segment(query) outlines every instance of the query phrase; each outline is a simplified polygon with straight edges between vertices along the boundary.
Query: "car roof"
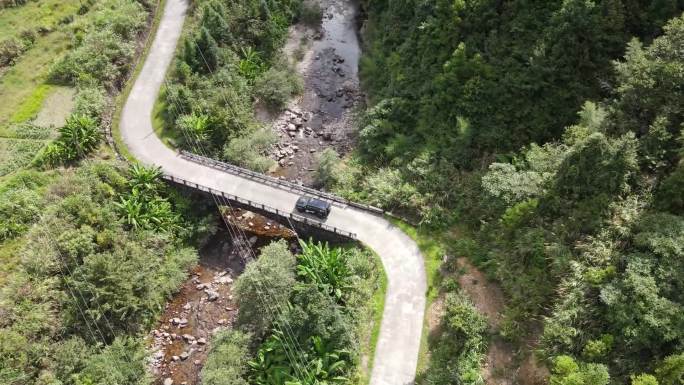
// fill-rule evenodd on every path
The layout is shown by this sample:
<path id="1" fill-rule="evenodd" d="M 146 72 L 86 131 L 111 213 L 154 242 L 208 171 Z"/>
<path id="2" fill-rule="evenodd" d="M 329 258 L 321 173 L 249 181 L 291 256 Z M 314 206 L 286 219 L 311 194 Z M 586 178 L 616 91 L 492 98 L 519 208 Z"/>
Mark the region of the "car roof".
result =
<path id="1" fill-rule="evenodd" d="M 307 203 L 311 206 L 313 206 L 322 209 L 327 209 L 330 205 L 330 203 L 326 201 L 321 200 L 314 198 L 310 198 L 309 202 Z"/>

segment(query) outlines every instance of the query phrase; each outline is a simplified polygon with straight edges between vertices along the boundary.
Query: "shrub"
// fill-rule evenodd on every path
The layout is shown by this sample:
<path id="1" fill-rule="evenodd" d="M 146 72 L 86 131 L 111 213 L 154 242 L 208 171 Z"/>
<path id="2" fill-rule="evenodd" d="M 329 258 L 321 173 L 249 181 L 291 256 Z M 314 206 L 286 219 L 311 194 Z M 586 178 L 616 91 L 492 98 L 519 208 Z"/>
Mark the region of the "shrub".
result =
<path id="1" fill-rule="evenodd" d="M 22 54 L 26 47 L 18 39 L 14 38 L 10 38 L 0 42 L 0 67 L 11 65 L 17 57 L 18 58 Z"/>
<path id="2" fill-rule="evenodd" d="M 601 364 L 583 363 L 577 363 L 571 356 L 559 356 L 554 359 L 554 364 L 549 382 L 550 385 L 609 385 L 610 377 L 606 366 Z"/>
<path id="3" fill-rule="evenodd" d="M 670 355 L 665 358 L 661 364 L 657 367 L 656 372 L 657 377 L 661 385 L 681 385 L 684 381 L 684 353 Z"/>
<path id="4" fill-rule="evenodd" d="M 69 117 L 65 125 L 59 129 L 59 137 L 53 142 L 48 145 L 38 154 L 34 160 L 34 164 L 41 166 L 54 166 L 63 163 L 75 161 L 83 158 L 94 150 L 98 146 L 101 139 L 101 134 L 96 120 L 88 116 L 74 114 Z"/>
<path id="5" fill-rule="evenodd" d="M 300 18 L 303 23 L 308 26 L 316 28 L 320 26 L 323 18 L 323 10 L 320 5 L 317 1 L 304 1 L 301 3 L 300 14 Z"/>
<path id="6" fill-rule="evenodd" d="M 39 217 L 44 205 L 42 197 L 35 191 L 23 188 L 22 189 L 10 190 L 0 194 L 0 215 L 3 219 L 0 223 L 0 241 L 15 237 L 23 233 L 27 230 L 29 225 L 36 221 Z"/>
<path id="7" fill-rule="evenodd" d="M 29 1 L 27 0 L 0 0 L 0 9 L 5 8 L 10 8 L 20 6 L 25 4 Z"/>
<path id="8" fill-rule="evenodd" d="M 144 345 L 141 340 L 135 340 L 130 338 L 117 339 L 100 353 L 92 356 L 87 360 L 85 367 L 82 372 L 75 376 L 74 385 L 108 385 L 117 384 L 140 385 L 147 385 L 151 383 L 151 379 L 146 369 L 145 360 L 145 352 Z"/>
<path id="9" fill-rule="evenodd" d="M 249 385 L 245 378 L 249 368 L 248 363 L 250 357 L 249 347 L 250 339 L 249 335 L 236 330 L 225 330 L 217 333 L 211 340 L 211 347 L 208 353 L 208 356 L 200 375 L 203 384 L 208 385 Z"/>
<path id="10" fill-rule="evenodd" d="M 116 243 L 112 249 L 99 251 L 86 255 L 81 265 L 77 266 L 69 278 L 69 286 L 80 293 L 78 299 L 74 298 L 68 302 L 68 315 L 67 324 L 79 331 L 84 338 L 89 338 L 83 321 L 78 312 L 79 301 L 95 304 L 89 311 L 108 340 L 114 339 L 112 333 L 136 333 L 150 325 L 161 310 L 169 295 L 176 290 L 186 277 L 186 271 L 197 261 L 197 254 L 191 249 L 172 249 L 170 244 L 163 237 L 146 234 L 141 241 L 129 238 L 119 230 L 112 234 Z"/>
<path id="11" fill-rule="evenodd" d="M 539 203 L 538 199 L 532 198 L 518 203 L 506 209 L 501 219 L 502 225 L 509 229 L 513 229 L 528 221 L 534 217 L 535 211 Z"/>
<path id="12" fill-rule="evenodd" d="M 417 192 L 414 186 L 403 180 L 400 170 L 395 169 L 383 168 L 375 172 L 367 177 L 367 189 L 369 197 L 368 201 L 371 205 L 375 205 L 386 208 L 409 207 L 416 196 Z"/>
<path id="13" fill-rule="evenodd" d="M 235 286 L 235 293 L 241 310 L 238 316 L 238 323 L 242 329 L 252 332 L 257 337 L 262 336 L 279 317 L 273 309 L 285 309 L 295 283 L 295 268 L 296 262 L 295 257 L 291 254 L 285 241 L 281 240 L 270 244 L 263 248 L 258 259 L 248 263 L 243 274 L 237 280 Z"/>
<path id="14" fill-rule="evenodd" d="M 282 109 L 293 96 L 303 91 L 303 83 L 299 76 L 293 69 L 280 65 L 280 68 L 274 66 L 266 71 L 256 79 L 254 86 L 254 93 L 257 98 L 262 101 L 271 109 L 275 111 Z"/>
<path id="15" fill-rule="evenodd" d="M 272 130 L 266 128 L 259 129 L 252 133 L 241 137 L 232 139 L 224 148 L 223 155 L 226 160 L 239 166 L 260 172 L 265 172 L 276 162 L 262 155 L 269 147 L 277 141 L 275 134 Z"/>
<path id="16" fill-rule="evenodd" d="M 486 350 L 485 334 L 487 327 L 486 321 L 463 294 L 457 293 L 448 293 L 445 302 L 445 313 L 442 319 L 442 331 L 438 336 L 429 342 L 432 354 L 425 376 L 427 383 L 438 385 L 471 385 L 481 384 L 483 380 L 480 373 L 480 363 Z"/>
<path id="17" fill-rule="evenodd" d="M 332 187 L 336 182 L 337 171 L 340 161 L 338 153 L 332 148 L 327 148 L 321 152 L 317 159 L 317 165 L 314 176 L 315 182 L 323 186 Z"/>
<path id="18" fill-rule="evenodd" d="M 684 214 L 684 194 L 681 193 L 684 191 L 684 164 L 680 164 L 671 174 L 664 179 L 656 191 L 654 198 L 655 205 L 658 209 L 668 211 L 674 214 L 680 215 Z"/>
<path id="19" fill-rule="evenodd" d="M 124 40 L 111 29 L 89 31 L 80 46 L 71 51 L 51 68 L 50 74 L 51 80 L 73 85 L 80 81 L 88 82 L 91 78 L 106 85 L 111 86 L 125 74 L 131 62 L 135 49 L 133 44 Z"/>
<path id="20" fill-rule="evenodd" d="M 653 375 L 647 374 L 642 374 L 640 375 L 632 375 L 631 378 L 631 385 L 659 385 L 659 384 L 657 380 Z"/>
<path id="21" fill-rule="evenodd" d="M 89 117 L 99 122 L 101 118 L 107 103 L 105 90 L 103 88 L 95 86 L 86 86 L 79 89 L 75 99 L 74 112 L 75 115 L 80 115 Z"/>
<path id="22" fill-rule="evenodd" d="M 97 10 L 93 16 L 93 20 L 91 26 L 92 30 L 100 30 L 109 29 L 124 40 L 132 40 L 141 29 L 145 26 L 146 18 L 146 13 L 142 4 L 137 0 L 109 0 L 106 7 Z"/>

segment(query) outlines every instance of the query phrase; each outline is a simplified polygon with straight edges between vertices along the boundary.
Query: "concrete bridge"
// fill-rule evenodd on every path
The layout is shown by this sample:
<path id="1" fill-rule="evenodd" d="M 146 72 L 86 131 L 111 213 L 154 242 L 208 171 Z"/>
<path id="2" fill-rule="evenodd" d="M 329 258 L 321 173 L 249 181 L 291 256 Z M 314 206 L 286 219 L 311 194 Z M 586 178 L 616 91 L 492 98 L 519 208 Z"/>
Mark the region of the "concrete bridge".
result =
<path id="1" fill-rule="evenodd" d="M 123 140 L 131 155 L 144 164 L 161 167 L 167 179 L 179 181 L 202 190 L 227 195 L 269 207 L 284 215 L 291 213 L 301 192 L 286 186 L 269 183 L 265 180 L 219 168 L 192 159 L 165 146 L 155 134 L 152 126 L 151 117 L 154 104 L 171 62 L 181 33 L 188 5 L 185 0 L 167 0 L 160 23 L 144 65 L 133 86 L 122 112 L 120 129 Z M 338 202 L 334 205 L 328 219 L 320 224 L 355 235 L 356 239 L 372 249 L 381 257 L 388 279 L 385 307 L 371 375 L 371 385 L 406 385 L 414 382 L 421 337 L 425 306 L 426 278 L 423 259 L 415 242 L 380 215 L 354 204 Z"/>

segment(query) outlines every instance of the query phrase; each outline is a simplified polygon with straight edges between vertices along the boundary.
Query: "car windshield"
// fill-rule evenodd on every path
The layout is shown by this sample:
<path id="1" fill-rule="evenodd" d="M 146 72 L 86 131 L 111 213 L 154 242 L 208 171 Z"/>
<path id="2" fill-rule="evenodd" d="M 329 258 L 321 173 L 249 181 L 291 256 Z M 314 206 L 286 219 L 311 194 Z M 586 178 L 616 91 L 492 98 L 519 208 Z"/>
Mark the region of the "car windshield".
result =
<path id="1" fill-rule="evenodd" d="M 310 199 L 307 197 L 300 197 L 297 203 L 302 205 L 306 205 L 309 201 Z"/>

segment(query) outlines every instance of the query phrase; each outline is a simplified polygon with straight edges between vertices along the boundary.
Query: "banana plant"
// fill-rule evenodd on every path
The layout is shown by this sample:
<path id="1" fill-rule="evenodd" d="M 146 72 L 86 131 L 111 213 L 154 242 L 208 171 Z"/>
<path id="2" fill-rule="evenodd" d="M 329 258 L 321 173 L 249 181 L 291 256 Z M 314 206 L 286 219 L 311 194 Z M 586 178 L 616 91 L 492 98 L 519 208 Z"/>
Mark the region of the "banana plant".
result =
<path id="1" fill-rule="evenodd" d="M 143 211 L 143 204 L 133 196 L 125 197 L 120 195 L 119 202 L 114 203 L 118 210 L 124 222 L 134 228 L 144 228 L 147 224 L 147 219 Z"/>
<path id="2" fill-rule="evenodd" d="M 345 350 L 336 349 L 325 343 L 320 336 L 312 336 L 309 340 L 304 352 L 297 350 L 293 346 L 288 346 L 282 332 L 278 330 L 274 330 L 272 335 L 262 344 L 253 360 L 248 363 L 251 370 L 250 383 L 254 385 L 323 385 L 344 384 L 349 382 L 349 378 L 345 376 L 350 360 L 350 353 Z"/>
<path id="3" fill-rule="evenodd" d="M 183 115 L 178 122 L 181 126 L 191 134 L 193 139 L 197 140 L 204 143 L 209 143 L 211 138 L 212 132 L 211 122 L 209 117 L 205 115 L 193 112 L 191 115 Z"/>
<path id="4" fill-rule="evenodd" d="M 160 186 L 159 180 L 162 174 L 161 169 L 157 167 L 146 167 L 138 163 L 134 163 L 129 169 L 129 175 L 130 175 L 128 183 L 131 191 L 136 191 L 143 193 L 153 194 L 157 192 Z"/>
<path id="5" fill-rule="evenodd" d="M 238 64 L 238 72 L 247 79 L 252 80 L 256 78 L 263 69 L 263 63 L 260 57 L 258 52 L 249 46 L 245 48 L 241 48 L 241 52 L 243 57 Z"/>
<path id="6" fill-rule="evenodd" d="M 97 123 L 93 118 L 85 115 L 72 115 L 67 120 L 65 125 L 59 129 L 59 138 L 57 139 L 63 146 L 64 152 L 64 159 L 69 161 L 79 159 L 90 153 L 98 146 L 101 136 Z"/>
<path id="7" fill-rule="evenodd" d="M 336 384 L 341 384 L 346 383 L 350 380 L 344 376 L 347 368 L 350 357 L 350 353 L 345 350 L 334 349 L 325 343 L 320 336 L 311 336 L 311 342 L 314 354 L 311 354 L 314 358 L 309 365 L 309 371 L 316 380 L 315 384 L 319 385 Z"/>
<path id="8" fill-rule="evenodd" d="M 295 371 L 293 366 L 298 364 L 295 362 L 291 362 L 283 342 L 282 331 L 274 330 L 273 334 L 263 342 L 256 354 L 255 359 L 247 363 L 252 371 L 249 379 L 251 384 L 258 385 L 282 385 L 299 384 L 298 380 L 294 374 Z"/>
<path id="9" fill-rule="evenodd" d="M 303 251 L 298 257 L 297 273 L 300 278 L 307 282 L 317 285 L 321 291 L 325 292 L 331 296 L 339 303 L 343 303 L 346 290 L 351 286 L 350 280 L 352 273 L 347 263 L 347 254 L 342 248 L 330 248 L 327 244 L 299 241 Z"/>
<path id="10" fill-rule="evenodd" d="M 159 193 L 162 188 L 160 178 L 162 174 L 160 168 L 146 167 L 139 164 L 133 164 L 129 170 L 129 192 L 121 195 L 119 201 L 115 204 L 119 210 L 124 222 L 136 229 L 152 229 L 164 231 L 169 231 L 173 229 L 179 221 L 178 215 L 173 212 L 171 204 L 167 200 L 160 197 Z"/>

